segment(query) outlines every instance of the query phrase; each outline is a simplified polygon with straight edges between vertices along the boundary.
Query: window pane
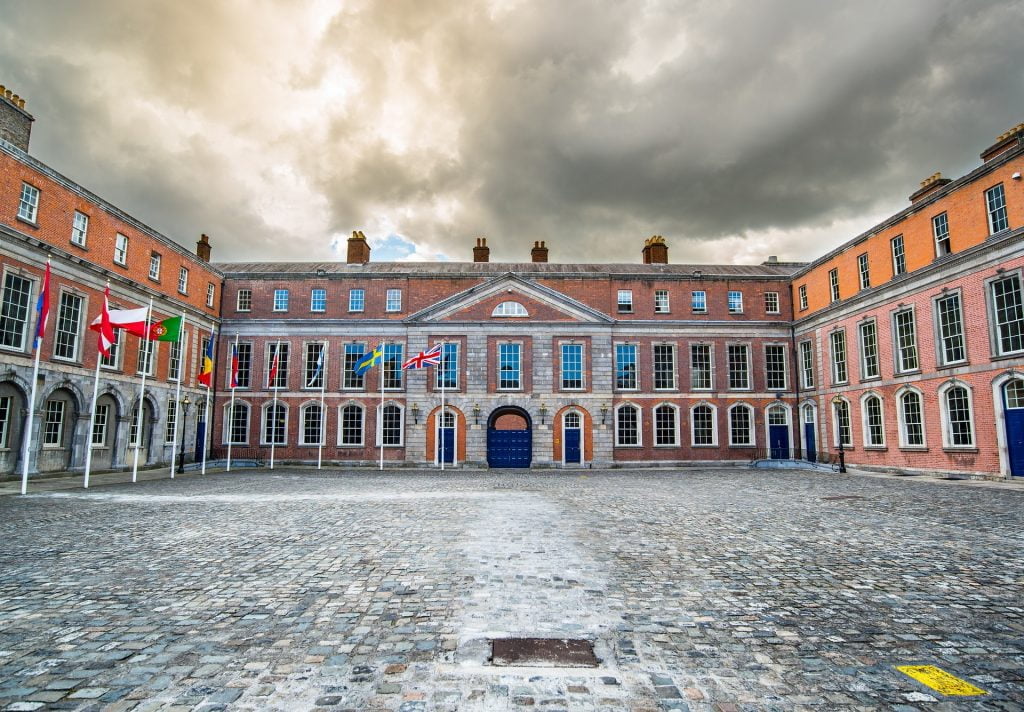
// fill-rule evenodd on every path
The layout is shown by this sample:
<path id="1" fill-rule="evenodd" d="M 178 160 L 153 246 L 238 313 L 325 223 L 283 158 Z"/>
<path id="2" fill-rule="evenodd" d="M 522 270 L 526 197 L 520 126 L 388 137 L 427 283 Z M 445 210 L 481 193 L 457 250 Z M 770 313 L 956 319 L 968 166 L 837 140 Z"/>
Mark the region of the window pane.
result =
<path id="1" fill-rule="evenodd" d="M 583 389 L 583 344 L 561 344 L 561 389 Z"/>
<path id="2" fill-rule="evenodd" d="M 656 445 L 676 445 L 676 409 L 667 405 L 662 405 L 655 409 L 655 429 Z"/>
<path id="3" fill-rule="evenodd" d="M 941 347 L 940 356 L 944 364 L 954 363 L 966 359 L 962 316 L 959 294 L 953 294 L 936 301 L 939 320 Z"/>
<path id="4" fill-rule="evenodd" d="M 355 446 L 362 445 L 363 441 L 363 409 L 355 405 L 350 405 L 342 408 L 341 427 L 341 440 L 340 444 L 346 446 Z"/>
<path id="5" fill-rule="evenodd" d="M 349 343 L 345 344 L 344 361 L 344 369 L 343 388 L 350 389 L 362 389 L 364 386 L 364 374 L 358 375 L 354 372 L 354 366 L 362 357 L 366 352 L 366 345 L 363 343 Z"/>
<path id="6" fill-rule="evenodd" d="M 441 366 L 435 367 L 435 389 L 445 388 L 446 389 L 455 389 L 459 387 L 458 375 L 459 371 L 459 343 L 445 343 L 443 347 L 443 353 Z"/>
<path id="7" fill-rule="evenodd" d="M 637 346 L 633 344 L 615 344 L 616 362 L 616 387 L 620 389 L 637 389 Z"/>
<path id="8" fill-rule="evenodd" d="M 691 294 L 691 305 L 692 311 L 701 313 L 706 312 L 706 291 L 693 291 Z"/>
<path id="9" fill-rule="evenodd" d="M 302 435 L 302 443 L 308 445 L 320 445 L 323 431 L 323 424 L 322 411 L 319 404 L 312 404 L 307 406 L 303 410 Z"/>
<path id="10" fill-rule="evenodd" d="M 714 410 L 709 406 L 698 406 L 693 409 L 692 414 L 693 442 L 696 445 L 712 445 L 715 443 L 714 432 Z"/>
<path id="11" fill-rule="evenodd" d="M 901 399 L 901 406 L 903 418 L 903 425 L 906 440 L 905 445 L 915 446 L 924 444 L 924 435 L 920 396 L 915 392 L 904 393 Z"/>
<path id="12" fill-rule="evenodd" d="M 992 283 L 993 301 L 997 331 L 998 346 L 1000 354 L 1007 354 L 1024 350 L 1024 310 L 1021 289 L 1021 283 L 1018 274 Z"/>
<path id="13" fill-rule="evenodd" d="M 398 406 L 388 405 L 383 408 L 382 429 L 382 439 L 383 445 L 402 445 L 401 409 Z"/>
<path id="14" fill-rule="evenodd" d="M 864 400 L 864 414 L 867 438 L 867 444 L 873 446 L 881 446 L 885 444 L 881 400 L 876 397 L 870 397 Z"/>
<path id="15" fill-rule="evenodd" d="M 916 333 L 913 310 L 899 312 L 895 315 L 898 357 L 897 366 L 900 372 L 916 370 L 918 366 L 918 359 L 916 345 Z"/>
<path id="16" fill-rule="evenodd" d="M 384 388 L 390 390 L 397 390 L 402 388 L 403 384 L 403 371 L 401 367 L 404 360 L 403 356 L 404 352 L 404 345 L 397 343 L 386 343 L 383 349 L 383 372 Z"/>
<path id="17" fill-rule="evenodd" d="M 769 390 L 786 390 L 786 370 L 785 347 L 777 345 L 768 345 L 765 352 L 766 358 L 766 385 Z"/>
<path id="18" fill-rule="evenodd" d="M 728 352 L 729 378 L 729 389 L 746 389 L 750 387 L 749 381 L 748 358 L 748 349 L 746 345 L 728 345 Z"/>
<path id="19" fill-rule="evenodd" d="M 28 307 L 32 284 L 30 280 L 13 274 L 7 274 L 5 278 L 2 309 L 0 313 L 0 346 L 18 349 L 24 348 L 28 317 Z"/>
<path id="20" fill-rule="evenodd" d="M 54 355 L 57 358 L 72 360 L 76 358 L 80 332 L 83 301 L 81 297 L 62 292 L 55 336 Z"/>
<path id="21" fill-rule="evenodd" d="M 617 412 L 617 444 L 621 446 L 639 445 L 639 433 L 638 410 L 632 406 L 621 406 Z"/>
<path id="22" fill-rule="evenodd" d="M 710 390 L 712 387 L 712 374 L 711 351 L 710 345 L 704 344 L 691 344 L 691 387 L 695 390 Z"/>
<path id="23" fill-rule="evenodd" d="M 833 374 L 833 382 L 838 383 L 843 383 L 847 381 L 848 377 L 846 355 L 846 349 L 845 332 L 841 331 L 837 331 L 830 334 L 830 339 L 832 348 Z"/>
<path id="24" fill-rule="evenodd" d="M 499 345 L 499 364 L 498 389 L 519 389 L 521 385 L 520 372 L 521 374 L 520 349 L 520 344 L 503 343 Z"/>
<path id="25" fill-rule="evenodd" d="M 946 392 L 946 401 L 949 430 L 950 444 L 954 446 L 973 446 L 973 432 L 972 419 L 968 394 L 965 388 L 955 385 Z"/>
<path id="26" fill-rule="evenodd" d="M 877 333 L 875 321 L 870 321 L 860 324 L 860 332 L 862 363 L 862 378 L 874 378 L 880 376 L 877 342 Z"/>
<path id="27" fill-rule="evenodd" d="M 675 349 L 673 345 L 669 344 L 656 344 L 653 346 L 654 362 L 654 388 L 657 390 L 666 390 L 675 388 Z"/>
<path id="28" fill-rule="evenodd" d="M 804 388 L 812 388 L 814 384 L 813 351 L 811 341 L 800 342 L 802 382 Z"/>
<path id="29" fill-rule="evenodd" d="M 316 312 L 324 312 L 326 309 L 326 289 L 317 288 L 311 290 L 311 311 Z"/>
<path id="30" fill-rule="evenodd" d="M 734 445 L 751 445 L 753 442 L 751 428 L 751 410 L 745 406 L 736 406 L 730 412 L 730 443 Z"/>

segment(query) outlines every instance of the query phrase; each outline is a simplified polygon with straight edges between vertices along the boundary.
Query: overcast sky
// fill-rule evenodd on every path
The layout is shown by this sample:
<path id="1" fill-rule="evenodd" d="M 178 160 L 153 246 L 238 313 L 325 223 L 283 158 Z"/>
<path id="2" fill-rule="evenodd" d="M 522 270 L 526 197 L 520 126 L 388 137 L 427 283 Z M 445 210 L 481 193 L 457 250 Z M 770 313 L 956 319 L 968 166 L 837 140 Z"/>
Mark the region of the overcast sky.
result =
<path id="1" fill-rule="evenodd" d="M 375 247 L 372 259 L 469 260 L 476 237 L 487 236 L 493 261 L 528 261 L 533 240 L 547 240 L 551 262 L 638 262 L 643 239 L 657 233 L 668 238 L 671 262 L 742 263 L 815 257 L 902 208 L 921 180 L 937 171 L 956 178 L 980 163 L 979 152 L 1024 117 L 1024 1 L 913 0 L 866 2 L 730 0 L 624 2 L 425 0 L 173 0 L 3 0 L 0 24 L 0 82 L 25 98 L 35 118 L 31 154 L 191 249 L 201 231 L 211 235 L 215 261 L 344 259 L 346 237 L 361 228 Z"/>

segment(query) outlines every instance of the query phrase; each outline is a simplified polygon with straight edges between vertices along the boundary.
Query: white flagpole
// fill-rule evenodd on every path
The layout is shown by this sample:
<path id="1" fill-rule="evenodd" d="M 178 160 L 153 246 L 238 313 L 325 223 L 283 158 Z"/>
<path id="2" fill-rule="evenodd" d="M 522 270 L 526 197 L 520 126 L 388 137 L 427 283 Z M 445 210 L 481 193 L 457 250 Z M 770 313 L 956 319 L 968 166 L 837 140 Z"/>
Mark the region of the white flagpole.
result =
<path id="1" fill-rule="evenodd" d="M 30 445 L 36 396 L 41 349 L 41 337 L 37 334 L 33 337 L 35 349 L 34 363 L 30 398 L 28 406 L 27 422 L 24 437 L 22 456 L 22 476 L 21 495 L 26 494 L 28 478 Z M 45 317 L 42 313 L 37 313 L 36 332 L 39 332 L 39 320 Z M 51 286 L 46 283 L 44 275 L 42 289 L 47 289 Z M 51 262 L 48 257 L 47 264 Z"/>
<path id="2" fill-rule="evenodd" d="M 31 387 L 31 392 L 28 410 L 26 429 L 24 436 L 24 440 L 22 458 L 23 462 L 21 492 L 22 495 L 26 494 L 27 490 L 29 463 L 30 440 L 31 438 L 36 397 L 37 386 L 41 347 L 40 339 L 35 338 L 36 344 L 33 373 Z"/>
<path id="3" fill-rule="evenodd" d="M 95 371 L 93 396 L 89 427 L 86 441 L 87 445 L 83 487 L 88 489 L 91 469 L 91 464 L 93 444 L 92 442 L 93 432 L 95 425 L 95 414 L 98 396 L 98 388 L 100 369 L 100 365 L 102 358 L 102 354 L 97 350 L 97 361 Z M 105 425 L 109 428 L 109 422 Z"/>
<path id="4" fill-rule="evenodd" d="M 441 440 L 440 447 L 441 459 L 441 470 L 443 471 L 445 467 L 445 395 L 445 350 L 445 343 L 442 339 L 441 346 L 441 400 L 439 436 Z"/>
<path id="5" fill-rule="evenodd" d="M 207 458 L 207 454 L 209 450 L 209 445 L 212 435 L 212 429 L 209 415 L 211 391 L 215 382 L 215 373 L 216 369 L 215 364 L 211 366 L 210 383 L 207 387 L 206 394 L 204 412 L 204 437 L 201 474 L 206 475 Z M 216 357 L 216 345 L 214 344 L 215 330 L 215 325 L 211 322 L 210 340 L 211 340 L 209 348 L 213 349 L 214 361 Z"/>
<path id="6" fill-rule="evenodd" d="M 381 372 L 380 385 L 381 395 L 380 410 L 378 418 L 378 425 L 380 437 L 380 461 L 379 468 L 382 472 L 384 465 L 384 449 L 383 436 L 384 428 L 383 424 L 384 410 L 384 375 L 386 347 L 386 342 L 382 342 L 381 347 L 381 355 L 380 374 Z"/>
<path id="7" fill-rule="evenodd" d="M 183 423 L 183 417 L 181 411 L 181 404 L 180 393 L 184 370 L 183 361 L 185 353 L 183 337 L 185 324 L 185 315 L 183 311 L 181 315 L 181 322 L 179 326 L 178 339 L 178 363 L 177 382 L 175 396 L 175 428 L 172 445 L 172 451 L 170 461 L 170 476 L 173 480 L 175 476 L 175 461 L 178 436 L 178 425 Z"/>
<path id="8" fill-rule="evenodd" d="M 239 334 L 236 333 L 235 343 L 231 361 L 229 365 L 229 370 L 231 374 L 230 381 L 232 385 L 230 406 L 228 416 L 228 438 L 227 436 L 228 443 L 226 471 L 230 473 L 231 469 L 233 434 L 233 419 L 235 400 L 235 392 L 236 388 L 235 384 L 234 359 L 237 358 L 237 349 L 239 341 Z"/>
<path id="9" fill-rule="evenodd" d="M 152 367 L 154 358 L 153 351 L 153 342 L 148 339 L 149 330 L 152 311 L 153 299 L 150 297 L 145 324 L 146 335 L 140 337 L 140 349 L 146 348 L 147 356 L 144 362 L 138 405 L 138 416 L 136 420 L 136 437 L 132 478 L 133 483 L 137 481 L 138 461 L 143 437 L 142 428 L 144 408 L 144 400 L 146 376 L 148 369 Z"/>
<path id="10" fill-rule="evenodd" d="M 320 374 L 321 380 L 321 431 L 319 439 L 318 456 L 318 470 L 322 468 L 322 453 L 324 441 L 326 434 L 325 383 L 326 385 L 326 373 L 328 360 L 327 355 L 328 342 L 323 342 L 320 358 L 321 364 Z"/>
<path id="11" fill-rule="evenodd" d="M 277 413 L 276 409 L 277 403 L 276 372 L 274 382 L 267 384 L 274 390 L 274 397 L 270 423 L 271 425 L 271 446 L 270 469 L 274 470 L 274 460 L 276 437 L 276 425 Z M 279 371 L 280 367 L 280 342 L 278 339 L 276 347 L 275 356 L 271 363 L 276 359 Z"/>

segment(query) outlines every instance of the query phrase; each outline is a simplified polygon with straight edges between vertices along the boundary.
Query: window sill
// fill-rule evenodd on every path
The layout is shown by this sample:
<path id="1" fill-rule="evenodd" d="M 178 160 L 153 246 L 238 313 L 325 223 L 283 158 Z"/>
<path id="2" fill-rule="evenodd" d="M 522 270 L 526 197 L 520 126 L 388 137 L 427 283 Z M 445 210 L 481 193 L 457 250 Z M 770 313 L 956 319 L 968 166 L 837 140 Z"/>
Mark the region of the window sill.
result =
<path id="1" fill-rule="evenodd" d="M 251 309 L 237 309 L 236 308 L 235 313 L 251 313 Z"/>
<path id="2" fill-rule="evenodd" d="M 55 362 L 59 363 L 72 365 L 81 367 L 83 365 L 81 360 L 74 358 L 68 358 L 53 356 L 52 359 Z"/>
<path id="3" fill-rule="evenodd" d="M 625 445 L 617 444 L 614 447 L 617 449 L 633 449 L 638 450 L 643 448 L 642 444 Z"/>
<path id="4" fill-rule="evenodd" d="M 901 446 L 897 449 L 904 452 L 928 452 L 929 450 L 928 446 L 924 445 L 914 445 L 910 446 Z"/>
<path id="5" fill-rule="evenodd" d="M 867 445 L 863 446 L 863 451 L 885 452 L 889 449 L 887 446 L 881 445 L 882 446 L 876 445 Z"/>
<path id="6" fill-rule="evenodd" d="M 1024 351 L 1019 351 L 1021 352 L 1017 352 L 1006 354 L 993 355 L 990 358 L 991 361 L 1007 360 L 1012 359 L 1018 359 L 1024 357 Z"/>
<path id="7" fill-rule="evenodd" d="M 69 241 L 69 244 L 73 247 L 84 252 L 88 252 L 90 251 L 85 244 L 79 244 L 73 241 Z"/>
<path id="8" fill-rule="evenodd" d="M 730 443 L 729 447 L 737 449 L 755 449 L 757 445 L 751 444 L 732 444 Z"/>
<path id="9" fill-rule="evenodd" d="M 880 375 L 876 376 L 861 378 L 858 383 L 871 383 L 878 382 L 882 380 Z"/>
<path id="10" fill-rule="evenodd" d="M 979 448 L 972 446 L 944 446 L 943 451 L 951 454 L 964 453 L 978 453 L 980 452 Z"/>
<path id="11" fill-rule="evenodd" d="M 717 443 L 712 444 L 691 444 L 691 448 L 698 448 L 713 449 L 719 447 Z"/>
<path id="12" fill-rule="evenodd" d="M 116 260 L 112 260 L 112 265 L 126 269 L 127 269 L 127 265 L 126 262 L 120 262 L 115 259 Z"/>
<path id="13" fill-rule="evenodd" d="M 20 216 L 16 216 L 16 220 L 19 222 L 34 228 L 38 229 L 39 225 L 37 222 L 24 218 Z"/>
<path id="14" fill-rule="evenodd" d="M 894 377 L 898 378 L 919 375 L 923 372 L 918 368 L 904 371 L 900 371 L 894 372 Z"/>
<path id="15" fill-rule="evenodd" d="M 160 284 L 161 283 L 159 277 L 153 277 L 152 275 L 148 275 L 148 280 L 156 284 Z"/>
<path id="16" fill-rule="evenodd" d="M 957 362 L 938 364 L 936 366 L 936 370 L 942 370 L 953 369 L 965 366 L 969 366 L 970 362 L 967 360 L 957 361 Z"/>
<path id="17" fill-rule="evenodd" d="M 682 446 L 678 444 L 656 444 L 654 449 L 677 449 Z"/>
<path id="18" fill-rule="evenodd" d="M 188 296 L 188 295 L 187 291 L 183 291 L 179 289 L 177 293 L 183 296 Z"/>

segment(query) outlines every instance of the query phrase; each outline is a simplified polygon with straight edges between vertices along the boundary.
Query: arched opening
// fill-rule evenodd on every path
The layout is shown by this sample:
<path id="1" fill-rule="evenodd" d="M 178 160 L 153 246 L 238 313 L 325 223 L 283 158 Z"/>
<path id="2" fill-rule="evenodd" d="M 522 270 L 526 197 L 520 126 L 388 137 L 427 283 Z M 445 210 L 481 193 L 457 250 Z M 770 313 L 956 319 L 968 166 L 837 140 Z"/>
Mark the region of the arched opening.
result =
<path id="1" fill-rule="evenodd" d="M 97 398 L 93 423 L 92 431 L 89 435 L 89 446 L 92 450 L 91 459 L 91 470 L 96 471 L 112 469 L 116 463 L 115 459 L 118 423 L 120 414 L 117 401 L 111 393 L 103 393 Z"/>
<path id="2" fill-rule="evenodd" d="M 584 450 L 583 435 L 583 419 L 581 413 L 576 410 L 568 410 L 563 415 L 563 429 L 562 433 L 563 449 L 563 464 L 582 464 L 582 454 Z"/>
<path id="3" fill-rule="evenodd" d="M 529 415 L 524 409 L 514 406 L 504 406 L 493 410 L 488 419 L 488 449 L 487 453 L 488 465 L 493 468 L 528 468 L 532 460 L 532 421 Z"/>
<path id="4" fill-rule="evenodd" d="M 786 459 L 790 458 L 789 415 L 789 409 L 781 404 L 773 404 L 767 408 L 766 423 L 770 454 L 770 459 Z"/>
<path id="5" fill-rule="evenodd" d="M 816 438 L 816 408 L 814 404 L 810 403 L 805 403 L 801 408 L 802 420 L 803 426 L 805 459 L 811 462 L 816 462 L 817 439 Z"/>
<path id="6" fill-rule="evenodd" d="M 74 393 L 66 388 L 59 388 L 42 400 L 38 462 L 37 471 L 42 472 L 65 471 L 69 468 L 74 447 L 75 425 L 78 420 L 78 402 Z"/>
<path id="7" fill-rule="evenodd" d="M 19 385 L 9 381 L 0 383 L 0 474 L 9 474 L 15 472 L 21 456 L 25 418 L 25 408 L 26 398 L 23 391 Z"/>

